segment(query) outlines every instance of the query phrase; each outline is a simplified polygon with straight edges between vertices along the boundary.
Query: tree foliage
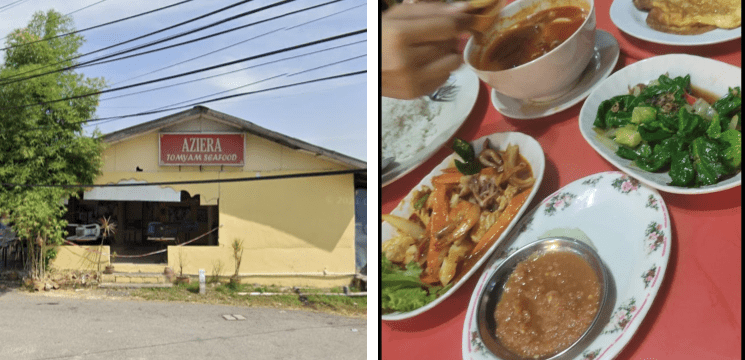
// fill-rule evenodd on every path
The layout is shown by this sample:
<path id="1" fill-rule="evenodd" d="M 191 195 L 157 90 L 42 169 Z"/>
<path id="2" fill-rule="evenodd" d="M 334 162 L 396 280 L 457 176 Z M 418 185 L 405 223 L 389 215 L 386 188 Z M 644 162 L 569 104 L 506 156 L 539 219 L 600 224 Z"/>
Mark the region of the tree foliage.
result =
<path id="1" fill-rule="evenodd" d="M 0 67 L 0 119 L 0 183 L 51 185 L 91 184 L 101 172 L 103 145 L 96 135 L 85 136 L 81 122 L 94 118 L 99 96 L 45 104 L 49 101 L 98 91 L 107 86 L 102 78 L 88 78 L 71 70 L 11 83 L 13 76 L 23 77 L 75 65 L 78 52 L 84 41 L 82 36 L 73 35 L 50 39 L 57 35 L 74 31 L 72 19 L 55 11 L 36 12 L 27 27 L 14 30 L 7 38 L 5 47 L 16 46 L 5 51 L 4 63 Z M 28 241 L 31 249 L 29 265 L 35 276 L 43 275 L 43 263 L 48 247 L 60 244 L 64 238 L 66 222 L 62 218 L 66 210 L 61 201 L 79 193 L 79 188 L 0 186 L 0 214 L 7 214 L 18 236 Z M 40 39 L 50 40 L 29 44 Z"/>

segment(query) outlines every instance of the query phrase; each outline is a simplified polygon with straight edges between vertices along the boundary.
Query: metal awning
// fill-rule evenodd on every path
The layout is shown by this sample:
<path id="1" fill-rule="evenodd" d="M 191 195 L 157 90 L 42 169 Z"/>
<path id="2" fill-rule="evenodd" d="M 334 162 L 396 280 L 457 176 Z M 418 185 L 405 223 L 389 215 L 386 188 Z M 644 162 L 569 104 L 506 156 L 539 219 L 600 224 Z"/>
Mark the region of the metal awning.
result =
<path id="1" fill-rule="evenodd" d="M 151 186 L 106 187 L 100 187 L 84 192 L 83 199 L 88 200 L 115 201 L 140 201 L 163 202 L 181 202 L 181 192 L 169 188 L 165 188 L 155 185 Z M 119 184 L 142 183 L 147 183 L 146 181 L 134 180 L 126 180 L 118 182 Z"/>

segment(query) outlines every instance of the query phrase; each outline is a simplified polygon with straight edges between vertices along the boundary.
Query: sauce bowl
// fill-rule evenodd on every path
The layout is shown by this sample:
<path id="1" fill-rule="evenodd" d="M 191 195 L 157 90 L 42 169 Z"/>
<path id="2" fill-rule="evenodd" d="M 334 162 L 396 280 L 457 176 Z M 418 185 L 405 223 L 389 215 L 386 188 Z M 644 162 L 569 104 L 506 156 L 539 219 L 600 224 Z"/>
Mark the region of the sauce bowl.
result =
<path id="1" fill-rule="evenodd" d="M 596 21 L 594 4 L 593 0 L 518 0 L 505 7 L 489 31 L 472 36 L 467 43 L 464 52 L 464 61 L 480 78 L 498 92 L 513 98 L 539 102 L 554 99 L 571 90 L 590 61 L 594 52 Z M 472 57 L 482 55 L 490 41 L 481 41 L 481 39 L 493 39 L 502 29 L 506 29 L 534 13 L 544 10 L 561 6 L 575 6 L 583 8 L 587 13 L 587 17 L 579 28 L 560 45 L 543 55 L 529 62 L 509 69 L 497 71 L 487 71 L 478 69 L 471 61 Z"/>
<path id="2" fill-rule="evenodd" d="M 579 355 L 601 332 L 610 319 L 615 304 L 616 290 L 611 274 L 595 250 L 589 245 L 579 240 L 562 236 L 557 236 L 539 240 L 520 249 L 506 259 L 495 271 L 484 286 L 483 291 L 479 296 L 476 318 L 481 339 L 489 351 L 498 358 L 504 360 L 549 360 L 572 359 Z M 600 288 L 600 295 L 598 311 L 588 329 L 572 344 L 567 348 L 553 355 L 536 358 L 524 358 L 514 353 L 504 346 L 496 335 L 497 324 L 494 315 L 506 282 L 518 264 L 532 256 L 544 254 L 551 252 L 570 252 L 580 256 L 587 262 L 596 274 Z"/>

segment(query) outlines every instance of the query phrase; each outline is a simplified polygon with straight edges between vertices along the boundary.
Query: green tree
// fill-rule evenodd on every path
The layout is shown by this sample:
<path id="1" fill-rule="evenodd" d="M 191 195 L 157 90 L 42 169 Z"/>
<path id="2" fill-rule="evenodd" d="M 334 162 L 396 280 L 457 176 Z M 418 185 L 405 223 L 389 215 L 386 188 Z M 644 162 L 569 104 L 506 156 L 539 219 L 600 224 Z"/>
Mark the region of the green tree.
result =
<path id="1" fill-rule="evenodd" d="M 90 184 L 101 173 L 103 144 L 95 133 L 92 137 L 84 134 L 81 122 L 94 118 L 99 96 L 94 96 L 49 104 L 44 102 L 98 91 L 107 86 L 102 78 L 89 78 L 70 70 L 15 82 L 6 79 L 16 76 L 23 77 L 77 64 L 74 58 L 84 41 L 82 36 L 74 35 L 51 39 L 57 35 L 75 31 L 72 19 L 55 11 L 36 12 L 27 27 L 15 30 L 7 37 L 6 47 L 15 46 L 5 51 L 4 63 L 0 67 L 0 120 L 0 183 L 54 185 Z M 61 244 L 64 238 L 66 223 L 62 218 L 66 210 L 62 200 L 78 195 L 81 188 L 0 186 L 0 214 L 7 214 L 18 236 L 28 242 L 29 256 L 26 265 L 34 278 L 42 278 L 50 256 L 54 254 L 54 246 Z M 35 106 L 21 107 L 27 104 L 40 104 Z M 32 43 L 40 39 L 48 40 Z M 52 67 L 41 67 L 56 64 Z"/>

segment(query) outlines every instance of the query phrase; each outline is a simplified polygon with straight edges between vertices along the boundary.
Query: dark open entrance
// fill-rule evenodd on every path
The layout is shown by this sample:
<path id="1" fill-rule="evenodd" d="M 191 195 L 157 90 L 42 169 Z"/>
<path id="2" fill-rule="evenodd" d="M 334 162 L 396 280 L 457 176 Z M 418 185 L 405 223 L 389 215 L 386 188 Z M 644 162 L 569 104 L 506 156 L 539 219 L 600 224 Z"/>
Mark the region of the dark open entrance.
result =
<path id="1" fill-rule="evenodd" d="M 199 236 L 217 227 L 219 214 L 218 205 L 200 206 L 200 195 L 190 196 L 188 192 L 181 190 L 181 202 L 118 201 L 89 200 L 72 198 L 68 203 L 67 221 L 73 225 L 68 227 L 68 240 L 81 245 L 109 245 L 112 253 L 116 252 L 118 256 L 114 259 L 114 263 L 167 264 L 167 252 L 145 256 L 143 255 L 165 249 L 170 245 L 181 244 Z M 186 246 L 212 246 L 218 244 L 218 235 L 216 231 Z M 115 236 L 104 238 L 100 220 L 105 217 L 116 224 Z"/>

